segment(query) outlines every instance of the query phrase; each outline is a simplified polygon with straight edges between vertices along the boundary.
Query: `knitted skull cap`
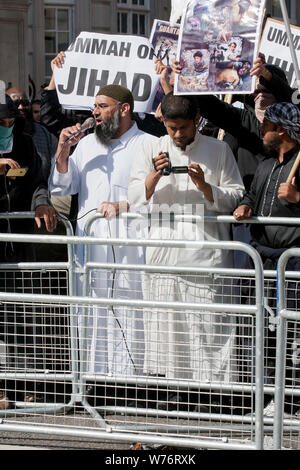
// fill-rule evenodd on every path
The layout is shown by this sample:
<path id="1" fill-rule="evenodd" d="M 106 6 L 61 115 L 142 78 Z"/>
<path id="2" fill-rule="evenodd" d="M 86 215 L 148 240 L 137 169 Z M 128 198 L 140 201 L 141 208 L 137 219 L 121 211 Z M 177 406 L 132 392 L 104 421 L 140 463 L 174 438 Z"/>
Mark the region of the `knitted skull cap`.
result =
<path id="1" fill-rule="evenodd" d="M 133 111 L 134 105 L 134 101 L 133 96 L 129 89 L 120 85 L 117 85 L 113 84 L 111 85 L 107 85 L 99 89 L 97 96 L 100 95 L 107 96 L 112 98 L 121 103 L 127 103 L 130 105 L 131 111 Z"/>

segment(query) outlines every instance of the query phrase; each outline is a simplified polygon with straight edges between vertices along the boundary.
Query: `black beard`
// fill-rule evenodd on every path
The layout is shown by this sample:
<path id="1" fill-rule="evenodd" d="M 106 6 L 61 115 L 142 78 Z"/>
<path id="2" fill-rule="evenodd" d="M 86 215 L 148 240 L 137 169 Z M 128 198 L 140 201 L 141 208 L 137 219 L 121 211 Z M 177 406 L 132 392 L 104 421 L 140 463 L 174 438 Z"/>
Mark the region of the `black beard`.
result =
<path id="1" fill-rule="evenodd" d="M 117 109 L 110 119 L 104 122 L 102 122 L 102 124 L 95 127 L 95 133 L 97 138 L 102 144 L 107 145 L 110 141 L 119 132 L 120 128 L 120 116 L 119 109 Z"/>
<path id="2" fill-rule="evenodd" d="M 269 157 L 273 157 L 278 158 L 279 153 L 281 144 L 280 137 L 279 139 L 273 138 L 275 139 L 271 142 L 263 145 L 264 153 L 265 155 Z"/>

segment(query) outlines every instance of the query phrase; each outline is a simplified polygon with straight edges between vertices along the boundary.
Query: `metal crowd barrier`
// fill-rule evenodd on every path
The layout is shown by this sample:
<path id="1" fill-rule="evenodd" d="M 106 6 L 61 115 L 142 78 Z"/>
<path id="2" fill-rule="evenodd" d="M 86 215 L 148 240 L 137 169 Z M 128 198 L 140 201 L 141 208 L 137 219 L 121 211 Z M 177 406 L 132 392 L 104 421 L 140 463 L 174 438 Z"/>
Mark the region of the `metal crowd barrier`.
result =
<path id="1" fill-rule="evenodd" d="M 277 331 L 276 356 L 275 400 L 274 435 L 274 448 L 277 450 L 284 448 L 299 450 L 300 446 L 299 442 L 300 430 L 300 381 L 299 368 L 300 322 L 300 312 L 296 301 L 291 305 L 288 292 L 285 286 L 287 262 L 293 257 L 300 257 L 300 248 L 292 248 L 284 252 L 279 259 L 277 272 L 278 272 L 277 284 L 278 288 Z M 287 419 L 285 411 L 286 407 L 289 410 L 290 414 L 294 415 L 294 419 Z M 295 413 L 298 418 L 296 420 Z"/>
<path id="2" fill-rule="evenodd" d="M 236 242 L 207 243 L 158 240 L 104 239 L 72 236 L 1 234 L 0 241 L 64 244 L 68 246 L 68 262 L 43 265 L 20 263 L 14 268 L 24 270 L 66 269 L 68 273 L 68 290 L 66 295 L 45 294 L 43 290 L 26 293 L 0 292 L 1 304 L 17 305 L 30 312 L 34 309 L 44 319 L 40 337 L 60 339 L 56 333 L 49 335 L 47 320 L 53 317 L 51 309 L 63 309 L 64 327 L 63 343 L 56 346 L 62 350 L 68 345 L 70 356 L 66 370 L 53 366 L 53 371 L 26 364 L 16 369 L 1 369 L 1 347 L 0 352 L 0 380 L 51 384 L 55 390 L 46 391 L 44 402 L 19 403 L 16 399 L 15 408 L 1 411 L 2 419 L 0 433 L 21 431 L 62 436 L 72 436 L 131 443 L 139 442 L 153 447 L 161 445 L 219 449 L 263 449 L 266 432 L 272 433 L 274 420 L 263 416 L 264 394 L 275 394 L 274 383 L 266 383 L 264 364 L 264 348 L 265 332 L 276 327 L 273 308 L 266 304 L 266 295 L 276 296 L 276 272 L 270 271 L 264 273 L 260 258 L 255 250 L 247 244 Z M 184 367 L 184 355 L 178 355 L 179 365 L 172 376 L 153 375 L 142 370 L 137 375 L 123 370 L 113 373 L 107 369 L 101 372 L 90 370 L 90 344 L 94 341 L 93 328 L 100 316 L 106 322 L 114 320 L 113 331 L 123 332 L 113 311 L 124 312 L 133 308 L 142 315 L 152 311 L 166 312 L 168 316 L 196 315 L 214 324 L 223 315 L 237 334 L 230 351 L 237 363 L 238 373 L 234 380 L 205 380 L 193 376 Z M 215 249 L 244 252 L 253 260 L 254 270 L 183 268 L 171 266 L 121 264 L 114 260 L 110 263 L 98 263 L 90 258 L 90 248 L 96 245 L 106 247 L 153 247 Z M 151 290 L 145 290 L 144 278 L 161 275 L 163 292 L 168 292 L 168 282 L 183 278 L 188 281 L 178 286 L 185 288 L 189 282 L 209 282 L 209 289 L 218 293 L 216 301 L 210 302 L 200 297 L 194 301 L 167 301 L 153 295 Z M 124 283 L 132 273 L 139 276 L 135 300 L 130 299 L 121 290 L 116 297 L 101 291 L 101 283 L 110 279 L 113 283 L 116 272 Z M 286 219 L 254 218 L 249 223 L 296 224 L 296 220 Z M 74 246 L 85 244 L 85 263 L 81 266 L 74 254 Z M 205 221 L 217 223 L 231 223 L 236 221 L 231 216 L 205 217 Z M 186 396 L 182 403 L 170 402 L 168 392 L 176 392 Z M 143 340 L 138 339 L 136 353 L 142 362 L 144 357 L 140 350 Z M 99 216 L 90 218 L 86 226 L 86 234 Z M 287 277 L 299 279 L 299 273 L 287 273 Z M 79 278 L 82 285 L 82 290 L 78 296 L 77 285 Z M 137 214 L 123 215 L 123 218 L 139 218 Z M 47 342 L 39 349 L 49 351 Z M 144 300 L 144 292 L 148 292 L 148 300 Z M 227 324 L 221 320 L 221 329 Z M 266 279 L 270 284 L 265 291 Z M 185 326 L 181 319 L 177 325 Z M 181 338 L 175 346 L 180 348 Z M 121 347 L 116 342 L 115 351 Z M 57 358 L 54 350 L 53 364 Z M 110 328 L 104 326 L 105 334 Z M 214 397 L 220 401 L 213 404 Z M 137 326 L 135 332 L 142 333 Z M 265 324 L 266 314 L 269 318 Z"/>
<path id="3" fill-rule="evenodd" d="M 54 413 L 71 409 L 77 392 L 78 377 L 78 360 L 76 340 L 77 330 L 77 322 L 71 311 L 65 307 L 55 306 L 49 308 L 33 304 L 17 308 L 15 303 L 8 301 L 9 294 L 13 292 L 17 293 L 16 302 L 19 296 L 26 292 L 31 292 L 33 298 L 39 294 L 50 294 L 61 292 L 67 295 L 74 295 L 74 260 L 73 245 L 69 243 L 65 244 L 66 248 L 66 255 L 67 261 L 53 262 L 38 262 L 0 263 L 1 290 L 6 292 L 0 307 L 2 328 L 0 335 L 1 356 L 0 365 L 0 380 L 24 381 L 46 381 L 53 384 L 62 380 L 70 382 L 72 389 L 70 403 L 35 404 L 24 402 L 23 398 L 16 395 L 13 404 L 16 410 L 10 410 L 0 411 L 0 416 L 4 414 L 8 416 L 15 413 L 24 414 L 30 409 L 30 413 L 34 414 L 45 411 Z M 0 219 L 11 220 L 33 219 L 34 215 L 32 212 L 0 213 Z M 66 218 L 62 218 L 61 222 L 67 235 L 70 239 L 74 234 L 72 225 Z M 26 335 L 30 332 L 20 333 L 22 329 L 30 330 L 33 344 L 14 344 L 21 336 L 26 343 Z M 48 235 L 32 235 L 32 243 L 48 244 Z M 26 243 L 25 234 L 19 234 L 16 241 Z M 7 234 L 5 242 L 9 243 L 13 241 L 13 235 Z M 7 344 L 3 341 L 5 337 L 12 340 L 12 344 Z M 24 394 L 32 392 L 27 390 L 25 385 Z M 22 354 L 16 351 L 22 349 Z M 59 347 L 61 351 L 55 351 Z M 51 247 L 53 242 L 49 241 Z"/>

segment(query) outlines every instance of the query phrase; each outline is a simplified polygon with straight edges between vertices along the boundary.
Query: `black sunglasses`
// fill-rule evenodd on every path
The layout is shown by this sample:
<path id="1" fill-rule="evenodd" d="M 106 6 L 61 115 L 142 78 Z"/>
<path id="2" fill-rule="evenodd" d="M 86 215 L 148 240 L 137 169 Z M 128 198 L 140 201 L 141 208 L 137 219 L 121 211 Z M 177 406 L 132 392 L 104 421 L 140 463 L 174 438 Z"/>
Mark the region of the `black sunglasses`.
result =
<path id="1" fill-rule="evenodd" d="M 21 105 L 25 107 L 29 106 L 30 105 L 30 101 L 25 99 L 18 99 L 14 101 L 14 105 L 15 103 L 16 107 L 19 107 Z"/>

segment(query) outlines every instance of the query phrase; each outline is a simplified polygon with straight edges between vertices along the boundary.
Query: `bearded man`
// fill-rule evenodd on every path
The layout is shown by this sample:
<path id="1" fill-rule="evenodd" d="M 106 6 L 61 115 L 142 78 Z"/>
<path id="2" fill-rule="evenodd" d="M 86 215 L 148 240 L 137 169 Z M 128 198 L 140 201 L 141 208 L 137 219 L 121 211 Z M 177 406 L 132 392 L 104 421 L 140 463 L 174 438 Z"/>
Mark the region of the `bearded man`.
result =
<path id="1" fill-rule="evenodd" d="M 300 112 L 298 107 L 291 103 L 283 102 L 267 107 L 261 129 L 264 153 L 268 158 L 263 159 L 257 169 L 250 189 L 246 194 L 233 214 L 237 221 L 246 220 L 253 216 L 273 217 L 278 218 L 283 217 L 291 219 L 300 217 L 300 171 L 298 166 L 291 183 L 288 179 L 300 149 Z M 251 229 L 251 238 L 250 243 L 260 254 L 265 270 L 276 270 L 279 257 L 287 249 L 300 246 L 300 230 L 298 225 L 288 225 L 252 224 Z M 295 327 L 288 332 L 286 362 L 287 369 L 286 380 L 299 381 L 299 366 L 296 358 L 300 335 L 299 327 L 295 323 Z M 265 345 L 268 354 L 265 360 L 265 383 L 272 383 L 276 354 L 276 332 L 266 328 Z M 286 284 L 287 304 L 290 310 L 300 311 L 300 298 L 296 280 L 289 278 Z M 269 306 L 276 312 L 276 297 L 277 289 L 276 282 L 272 285 L 269 281 L 268 286 Z M 288 262 L 286 271 L 300 271 L 300 257 L 291 257 Z M 268 416 L 274 416 L 274 401 L 270 400 L 265 409 L 264 414 Z M 291 409 L 285 399 L 285 411 L 291 412 Z M 249 341 L 247 341 L 247 355 L 250 359 L 249 348 Z M 255 351 L 253 346 L 252 364 L 254 363 Z M 294 401 L 299 409 L 299 399 Z M 246 360 L 240 362 L 246 365 Z M 253 268 L 249 264 L 246 268 Z"/>
<path id="2" fill-rule="evenodd" d="M 129 232 L 130 228 L 122 225 L 124 221 L 115 217 L 122 211 L 128 211 L 127 190 L 129 182 L 131 166 L 137 148 L 156 138 L 139 130 L 132 118 L 134 103 L 133 96 L 128 89 L 119 85 L 108 85 L 101 88 L 96 96 L 93 114 L 95 121 L 95 131 L 81 140 L 80 124 L 63 129 L 60 135 L 56 156 L 56 165 L 50 181 L 51 193 L 58 196 L 72 195 L 78 193 L 78 212 L 77 235 L 81 236 L 85 235 L 84 228 L 87 220 L 84 216 L 93 211 L 101 213 L 104 217 L 95 221 L 91 226 L 90 235 L 103 238 L 117 237 Z M 143 361 L 143 342 L 141 338 L 143 329 L 141 312 L 123 307 L 114 309 L 102 307 L 92 309 L 88 322 L 89 331 L 88 352 L 88 372 L 126 374 L 138 373 Z M 120 271 L 102 272 L 102 276 L 93 273 L 90 283 L 91 295 L 97 297 L 113 297 L 132 298 L 140 289 L 140 280 L 137 273 Z M 144 262 L 143 252 L 137 247 L 113 246 L 90 246 L 90 260 L 97 262 L 108 262 L 138 264 Z M 77 245 L 76 250 L 79 263 L 84 264 L 84 247 Z M 70 157 L 70 149 L 74 144 L 78 145 Z"/>

